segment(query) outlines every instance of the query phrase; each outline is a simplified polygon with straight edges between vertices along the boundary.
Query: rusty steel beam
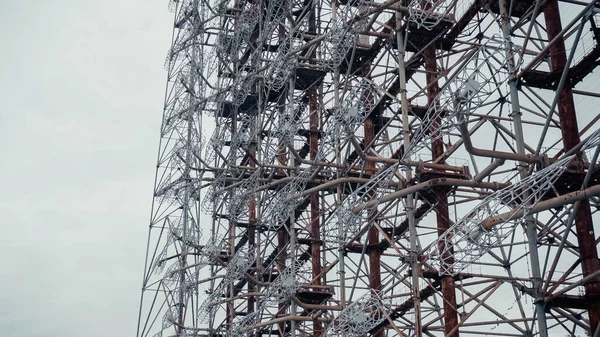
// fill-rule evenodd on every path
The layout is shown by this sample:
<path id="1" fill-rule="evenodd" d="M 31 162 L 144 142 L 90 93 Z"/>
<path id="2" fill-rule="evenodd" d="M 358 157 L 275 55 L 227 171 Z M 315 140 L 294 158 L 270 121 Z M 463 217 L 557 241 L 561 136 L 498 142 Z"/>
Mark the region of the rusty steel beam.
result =
<path id="1" fill-rule="evenodd" d="M 321 276 L 322 272 L 321 259 L 320 228 L 320 207 L 319 192 L 317 191 L 310 194 L 310 220 L 311 250 L 312 276 L 314 285 L 322 285 Z M 318 150 L 319 128 L 319 121 L 318 88 L 314 84 L 309 90 L 309 130 L 310 134 L 309 141 L 309 145 L 310 159 L 316 162 Z M 312 4 L 309 16 L 309 32 L 316 32 L 316 15 L 315 8 Z M 315 320 L 313 323 L 313 336 L 320 337 L 323 333 L 323 327 L 322 322 Z M 309 2 L 313 4 L 313 0 Z"/>
<path id="2" fill-rule="evenodd" d="M 444 327 L 447 337 L 458 337 L 460 332 L 456 328 L 458 325 L 458 317 L 455 286 L 454 285 L 454 280 L 451 275 L 442 275 L 440 280 L 443 300 L 444 316 Z M 429 46 L 424 52 L 427 87 L 428 105 L 439 104 L 436 99 L 439 93 L 439 87 L 437 79 L 437 72 L 438 72 L 435 55 L 436 51 L 435 47 Z M 436 216 L 438 235 L 443 235 L 450 227 L 450 222 L 447 195 L 447 189 L 436 189 L 434 193 L 437 202 L 434 208 Z M 444 146 L 442 138 L 437 138 L 432 143 L 432 158 L 438 158 L 442 156 L 444 152 Z M 452 264 L 452 255 L 451 250 L 448 250 L 448 256 L 442 256 L 443 261 Z M 434 123 L 434 127 L 441 123 L 441 117 L 437 117 Z M 446 251 L 445 247 L 439 247 L 439 251 Z M 438 164 L 445 164 L 443 158 Z M 444 241 L 439 244 L 444 245 Z M 435 129 L 431 132 L 436 132 Z"/>

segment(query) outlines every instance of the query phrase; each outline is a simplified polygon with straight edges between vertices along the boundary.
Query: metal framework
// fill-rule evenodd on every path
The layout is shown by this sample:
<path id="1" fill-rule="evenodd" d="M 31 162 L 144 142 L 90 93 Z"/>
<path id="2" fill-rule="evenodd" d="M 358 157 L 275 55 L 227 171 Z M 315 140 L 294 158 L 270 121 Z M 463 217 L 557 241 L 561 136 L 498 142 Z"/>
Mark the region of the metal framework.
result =
<path id="1" fill-rule="evenodd" d="M 167 85 L 138 324 L 137 336 L 332 336 L 600 336 L 600 262 L 594 221 L 600 208 L 600 172 L 597 163 L 600 146 L 600 78 L 593 71 L 600 63 L 600 3 L 574 0 L 171 0 L 169 5 L 174 14 L 173 42 L 166 59 Z"/>

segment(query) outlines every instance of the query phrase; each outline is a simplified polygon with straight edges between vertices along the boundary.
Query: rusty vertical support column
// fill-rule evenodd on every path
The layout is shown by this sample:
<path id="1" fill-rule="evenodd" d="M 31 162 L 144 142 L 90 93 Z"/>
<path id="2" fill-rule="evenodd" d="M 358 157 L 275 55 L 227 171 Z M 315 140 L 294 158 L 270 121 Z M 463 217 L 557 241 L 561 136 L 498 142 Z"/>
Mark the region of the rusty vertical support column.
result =
<path id="1" fill-rule="evenodd" d="M 444 300 L 443 306 L 444 314 L 444 326 L 447 337 L 459 337 L 458 327 L 458 317 L 454 279 L 451 275 L 443 274 L 441 278 L 442 295 Z M 430 46 L 424 52 L 426 76 L 426 81 L 428 85 L 427 93 L 429 105 L 438 104 L 436 98 L 439 93 L 439 87 L 437 79 L 437 74 L 436 53 L 435 46 Z M 435 207 L 438 235 L 441 236 L 449 229 L 450 224 L 447 195 L 447 189 L 443 189 L 437 188 L 435 192 L 437 203 Z M 440 138 L 432 141 L 432 157 L 434 160 L 444 154 L 443 140 Z M 442 263 L 451 263 L 453 258 L 452 253 L 450 252 L 446 256 L 442 256 Z M 435 129 L 440 123 L 442 118 L 438 118 L 433 124 Z M 445 247 L 438 247 L 440 251 L 446 251 Z M 442 159 L 438 164 L 443 164 L 446 162 Z M 444 245 L 444 241 L 440 241 L 440 245 Z"/>
<path id="2" fill-rule="evenodd" d="M 369 282 L 370 288 L 377 291 L 381 290 L 381 253 L 378 248 L 379 244 L 379 234 L 378 229 L 374 226 L 370 226 L 368 233 L 368 244 L 371 248 L 369 253 Z M 369 144 L 374 140 L 374 119 L 372 115 L 366 119 L 364 125 L 365 133 L 364 144 Z M 371 175 L 376 172 L 376 167 L 374 162 L 367 162 L 366 167 L 366 171 Z M 378 214 L 377 208 L 369 210 L 368 219 L 369 222 L 375 221 Z M 380 330 L 373 334 L 373 337 L 384 337 L 384 330 Z"/>
<path id="3" fill-rule="evenodd" d="M 377 247 L 379 243 L 379 233 L 376 227 L 372 226 L 368 232 L 368 245 L 372 248 L 369 253 L 369 280 L 370 288 L 376 290 L 381 290 L 381 275 L 380 256 L 381 254 Z M 364 126 L 364 132 L 365 134 L 364 143 L 368 144 L 372 142 L 374 138 L 374 125 L 373 116 L 369 116 L 365 121 Z M 374 162 L 366 162 L 366 171 L 371 175 L 376 172 L 376 167 Z M 377 215 L 377 211 L 375 208 L 374 210 L 370 210 L 368 215 L 369 221 L 373 221 Z"/>
<path id="4" fill-rule="evenodd" d="M 248 246 L 251 250 L 255 246 L 256 242 L 256 199 L 253 198 L 250 202 L 249 207 L 249 225 L 247 233 L 248 237 Z M 250 296 L 248 299 L 248 313 L 254 312 L 255 308 L 255 304 L 256 300 L 254 296 Z M 251 293 L 255 292 L 255 284 L 252 282 L 248 282 L 248 292 Z M 257 269 L 260 266 L 256 265 Z"/>
<path id="5" fill-rule="evenodd" d="M 311 230 L 311 248 L 312 274 L 313 284 L 317 285 L 321 285 L 321 280 L 320 276 L 321 272 L 321 255 L 320 232 L 320 211 L 319 192 L 311 193 L 310 199 L 311 209 L 311 220 L 310 224 Z M 316 160 L 318 149 L 318 110 L 317 91 L 316 87 L 311 88 L 309 93 L 310 117 L 310 156 L 311 160 Z M 314 329 L 313 336 L 318 337 L 322 335 L 322 324 L 317 321 L 313 322 Z"/>
<path id="6" fill-rule="evenodd" d="M 595 236 L 589 202 L 587 199 L 582 201 L 575 218 L 576 229 L 583 275 L 585 277 L 599 270 L 600 268 L 595 240 Z M 571 84 L 567 81 L 559 94 L 558 109 L 564 148 L 568 151 L 580 142 L 579 132 L 576 113 Z M 548 37 L 548 41 L 554 39 L 562 30 L 559 8 L 557 0 L 548 0 L 543 8 Z M 563 70 L 567 62 L 567 58 L 564 39 L 560 38 L 549 50 L 551 70 L 558 73 Z M 590 300 L 588 310 L 590 325 L 590 335 L 594 334 L 600 322 L 600 303 L 595 300 Z M 591 298 L 600 294 L 600 282 L 597 278 L 590 282 L 585 284 L 585 297 Z"/>
<path id="7" fill-rule="evenodd" d="M 321 285 L 321 280 L 320 276 L 322 268 L 321 263 L 320 222 L 320 208 L 319 193 L 315 192 L 310 195 L 310 205 L 311 209 L 310 214 L 311 255 L 312 267 L 312 274 L 313 284 L 317 285 Z M 310 135 L 309 142 L 310 160 L 317 160 L 318 146 L 319 124 L 319 105 L 317 85 L 316 84 L 308 89 L 309 101 L 309 129 Z M 316 19 L 316 5 L 314 1 L 311 1 L 309 19 L 309 33 L 317 34 Z M 313 323 L 313 337 L 320 337 L 322 334 L 323 327 L 321 322 L 315 320 Z M 313 52 L 310 58 L 315 58 L 317 53 Z"/>
<path id="8" fill-rule="evenodd" d="M 321 254 L 320 231 L 320 208 L 319 193 L 315 192 L 310 195 L 310 200 L 311 210 L 310 214 L 311 248 L 312 274 L 313 284 L 317 285 L 321 285 Z M 319 128 L 318 124 L 319 116 L 317 90 L 316 85 L 309 89 L 310 129 L 310 159 L 316 161 L 318 149 L 318 138 Z M 313 336 L 318 337 L 322 336 L 322 323 L 314 320 L 313 325 L 314 329 Z"/>
<path id="9" fill-rule="evenodd" d="M 287 256 L 286 247 L 289 237 L 285 226 L 281 226 L 277 232 L 277 239 L 278 255 L 276 259 L 277 270 L 280 274 L 286 267 L 285 262 Z M 288 304 L 285 302 L 283 302 L 278 304 L 278 316 L 285 314 Z M 284 336 L 285 326 L 285 322 L 278 323 L 278 332 L 280 336 Z"/>
<path id="10" fill-rule="evenodd" d="M 249 224 L 247 232 L 248 240 L 248 246 L 250 250 L 255 246 L 256 242 L 256 198 L 251 198 L 249 205 Z M 256 156 L 256 151 L 252 149 L 256 147 L 252 147 L 248 152 L 249 156 L 249 166 L 255 168 L 256 166 L 255 160 Z M 255 304 L 256 300 L 254 296 L 250 296 L 247 301 L 248 313 L 254 312 L 255 308 Z M 248 293 L 255 293 L 255 284 L 252 282 L 248 282 Z M 258 271 L 258 265 L 256 265 Z"/>
<path id="11" fill-rule="evenodd" d="M 381 253 L 377 248 L 379 245 L 379 234 L 378 230 L 374 225 L 368 229 L 368 244 L 371 248 L 369 253 L 369 284 L 370 288 L 377 291 L 381 290 Z M 364 144 L 365 148 L 371 144 L 375 140 L 374 121 L 375 115 L 372 112 L 366 119 L 364 123 Z M 361 74 L 366 77 L 370 73 L 371 65 L 370 67 L 371 60 L 367 59 L 361 66 Z M 366 164 L 366 172 L 370 175 L 376 174 L 377 169 L 375 163 L 369 160 Z M 378 212 L 376 208 L 369 211 L 368 218 L 369 222 L 375 221 Z M 366 92 L 362 102 L 367 103 L 373 99 L 371 92 Z M 384 330 L 379 330 L 372 335 L 375 337 L 384 337 Z"/>

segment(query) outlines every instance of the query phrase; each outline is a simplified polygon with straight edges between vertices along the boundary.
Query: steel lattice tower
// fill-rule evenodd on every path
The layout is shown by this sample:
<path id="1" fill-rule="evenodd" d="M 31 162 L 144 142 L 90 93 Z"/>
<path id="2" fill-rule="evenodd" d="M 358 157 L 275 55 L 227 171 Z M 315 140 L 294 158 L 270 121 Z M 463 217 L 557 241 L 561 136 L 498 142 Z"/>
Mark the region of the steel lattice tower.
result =
<path id="1" fill-rule="evenodd" d="M 173 41 L 166 60 L 168 76 L 137 336 L 471 336 L 582 336 L 600 334 L 600 265 L 594 220 L 600 207 L 600 170 L 596 167 L 600 148 L 600 78 L 592 72 L 600 62 L 600 4 L 575 0 L 171 0 L 174 19 Z"/>

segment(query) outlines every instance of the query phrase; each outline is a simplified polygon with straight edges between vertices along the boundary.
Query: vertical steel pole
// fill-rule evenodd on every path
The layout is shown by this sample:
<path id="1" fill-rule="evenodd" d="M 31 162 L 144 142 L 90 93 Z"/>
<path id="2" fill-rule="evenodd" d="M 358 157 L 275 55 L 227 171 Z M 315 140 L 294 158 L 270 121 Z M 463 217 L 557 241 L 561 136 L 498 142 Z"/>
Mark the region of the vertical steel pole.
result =
<path id="1" fill-rule="evenodd" d="M 459 333 L 458 329 L 454 329 L 458 326 L 458 314 L 457 309 L 455 285 L 453 277 L 447 273 L 441 276 L 441 286 L 442 290 L 444 313 L 444 328 L 447 337 L 458 337 Z M 428 102 L 429 106 L 440 103 L 435 99 L 439 93 L 438 76 L 438 71 L 436 61 L 436 50 L 435 46 L 429 46 L 424 51 L 425 64 Z M 439 236 L 443 235 L 450 227 L 449 213 L 447 195 L 448 189 L 436 188 L 435 193 L 437 203 L 435 207 L 437 226 Z M 443 140 L 440 137 L 432 142 L 432 158 L 435 160 L 443 155 L 444 151 Z M 447 252 L 447 254 L 441 257 L 442 263 L 446 265 L 445 270 L 448 270 L 448 265 L 452 263 L 453 256 L 451 250 L 447 250 L 444 246 L 439 246 L 439 251 Z M 437 128 L 441 122 L 441 117 L 437 117 L 433 124 L 432 133 L 435 138 Z M 443 157 L 438 163 L 445 164 Z M 441 240 L 439 245 L 445 245 L 445 241 Z"/>
<path id="2" fill-rule="evenodd" d="M 315 192 L 310 195 L 310 224 L 311 246 L 312 276 L 313 284 L 317 285 L 321 285 L 321 254 L 320 231 L 320 201 L 318 192 Z M 309 99 L 309 128 L 310 136 L 309 142 L 310 160 L 317 161 L 318 145 L 319 123 L 319 106 L 317 85 L 313 85 L 308 91 Z M 315 1 L 311 1 L 311 9 L 309 17 L 309 33 L 317 34 L 316 19 L 316 12 Z M 313 337 L 319 337 L 322 335 L 322 323 L 317 320 L 313 320 Z M 316 56 L 314 52 L 312 57 Z"/>
<path id="3" fill-rule="evenodd" d="M 420 272 L 420 267 L 418 257 L 417 234 L 414 213 L 414 194 L 409 194 L 406 198 L 406 212 L 409 226 L 410 246 L 409 256 L 412 270 L 412 295 L 414 303 L 414 312 L 415 316 L 414 320 L 415 334 L 418 337 L 422 337 L 422 331 L 419 278 Z M 402 14 L 399 10 L 396 14 L 396 32 L 398 52 L 398 66 L 402 112 L 403 135 L 404 151 L 408 152 L 410 141 L 410 128 L 408 120 L 408 113 L 409 109 L 407 96 L 406 83 L 406 71 L 404 59 L 405 55 L 405 49 L 403 33 L 401 29 L 402 25 Z M 406 169 L 406 180 L 410 182 L 412 179 L 412 169 L 409 165 Z"/>
<path id="4" fill-rule="evenodd" d="M 340 303 L 343 308 L 346 304 L 346 295 L 345 272 L 345 253 L 343 245 L 341 241 L 338 249 L 339 267 L 338 267 L 340 283 Z M 334 68 L 333 81 L 333 89 L 334 109 L 339 109 L 340 105 L 340 71 L 339 67 Z M 337 9 L 339 4 L 337 0 L 332 0 L 331 4 L 332 8 L 332 14 L 331 21 L 334 22 L 337 20 Z M 341 152 L 339 149 L 340 145 L 337 141 L 335 145 L 336 159 L 336 163 L 338 167 L 342 164 L 341 157 Z M 338 184 L 337 191 L 337 199 L 336 201 L 337 205 L 341 204 L 341 200 L 343 193 L 343 186 Z M 338 237 L 342 238 L 345 231 L 344 224 L 340 224 L 338 231 Z M 339 169 L 336 169 L 336 179 L 341 178 L 341 173 Z"/>
<path id="5" fill-rule="evenodd" d="M 511 29 L 509 8 L 510 4 L 507 0 L 499 0 L 499 4 L 503 37 L 503 42 L 505 47 L 509 76 L 511 77 L 508 82 L 510 92 L 511 114 L 515 131 L 516 149 L 518 154 L 525 155 L 525 147 L 524 136 L 521 117 L 522 116 L 517 85 L 517 70 L 515 65 L 513 45 L 510 36 Z M 527 215 L 525 219 L 532 275 L 531 279 L 539 333 L 541 337 L 548 337 L 546 314 L 544 308 L 545 304 L 543 300 L 542 286 L 543 286 L 537 243 L 537 236 L 536 222 L 532 215 Z M 527 167 L 521 163 L 518 167 L 520 178 L 523 179 L 528 176 Z"/>
<path id="6" fill-rule="evenodd" d="M 321 285 L 321 257 L 320 228 L 320 202 L 319 193 L 315 192 L 310 195 L 310 224 L 311 246 L 312 274 L 313 285 Z M 319 126 L 319 119 L 320 115 L 319 111 L 318 86 L 315 84 L 308 90 L 309 100 L 309 130 L 310 134 L 309 144 L 310 160 L 317 161 Z M 309 28 L 309 32 L 316 35 L 317 34 L 316 17 L 316 1 L 310 1 Z M 322 323 L 317 320 L 313 320 L 313 337 L 321 337 L 323 328 Z M 316 58 L 316 50 L 311 54 L 311 58 Z"/>
<path id="7" fill-rule="evenodd" d="M 289 220 L 289 239 L 290 237 L 289 246 L 290 246 L 289 251 L 292 261 L 290 266 L 292 269 L 292 274 L 294 274 L 295 263 L 297 258 L 296 254 L 297 240 L 295 218 L 295 210 L 293 210 Z M 294 76 L 289 78 L 288 97 L 288 106 L 290 111 L 294 111 L 294 93 L 295 87 Z M 296 337 L 296 320 L 291 320 L 290 325 L 290 337 Z M 290 316 L 296 316 L 297 305 L 295 301 L 291 299 L 290 308 Z M 295 157 L 290 156 L 291 166 L 294 167 L 296 166 L 295 161 Z M 295 172 L 293 172 L 292 176 L 295 176 Z"/>

